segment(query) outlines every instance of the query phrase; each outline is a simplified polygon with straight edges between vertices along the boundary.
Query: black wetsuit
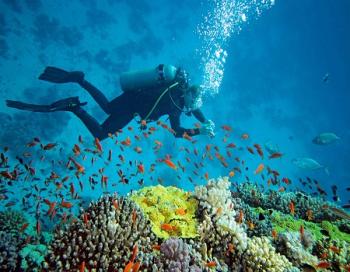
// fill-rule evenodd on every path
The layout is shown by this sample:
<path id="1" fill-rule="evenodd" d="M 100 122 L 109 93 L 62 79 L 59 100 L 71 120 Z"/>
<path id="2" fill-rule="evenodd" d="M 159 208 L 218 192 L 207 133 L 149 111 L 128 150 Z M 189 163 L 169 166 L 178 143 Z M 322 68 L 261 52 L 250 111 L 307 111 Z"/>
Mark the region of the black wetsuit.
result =
<path id="1" fill-rule="evenodd" d="M 150 90 L 137 92 L 124 92 L 119 96 L 109 102 L 102 92 L 85 80 L 79 84 L 89 92 L 89 93 L 101 107 L 109 116 L 101 125 L 80 106 L 72 111 L 75 115 L 81 119 L 85 125 L 93 135 L 101 140 L 107 138 L 109 133 L 113 133 L 124 127 L 138 114 L 143 119 L 148 115 L 158 98 L 166 88 L 165 87 Z M 172 129 L 175 137 L 183 137 L 185 132 L 190 136 L 199 135 L 199 128 L 187 129 L 180 126 L 180 116 L 184 107 L 184 99 L 182 90 L 176 87 L 174 87 L 164 95 L 148 119 L 153 120 L 157 120 L 164 115 L 168 115 Z M 191 112 L 201 123 L 207 121 L 201 111 L 198 109 Z"/>

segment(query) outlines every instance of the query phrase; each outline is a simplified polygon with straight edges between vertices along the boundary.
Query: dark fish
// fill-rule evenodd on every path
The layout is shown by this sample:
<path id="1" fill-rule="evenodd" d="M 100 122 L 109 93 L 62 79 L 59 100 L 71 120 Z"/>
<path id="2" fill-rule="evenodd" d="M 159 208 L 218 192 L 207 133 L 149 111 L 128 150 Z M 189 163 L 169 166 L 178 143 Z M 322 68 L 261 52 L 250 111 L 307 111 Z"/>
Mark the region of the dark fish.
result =
<path id="1" fill-rule="evenodd" d="M 302 264 L 300 267 L 302 272 L 316 272 L 317 270 L 312 266 L 308 264 Z"/>
<path id="2" fill-rule="evenodd" d="M 258 217 L 259 221 L 265 220 L 265 216 L 261 213 L 259 213 L 259 219 Z"/>
<path id="3" fill-rule="evenodd" d="M 332 185 L 331 188 L 334 195 L 336 195 L 337 190 L 337 186 L 336 185 Z"/>
<path id="4" fill-rule="evenodd" d="M 329 231 L 325 230 L 326 229 L 322 229 L 320 230 L 321 234 L 322 234 L 329 237 L 330 235 Z"/>
<path id="5" fill-rule="evenodd" d="M 345 209 L 350 209 L 350 204 L 346 204 L 341 207 Z"/>
<path id="6" fill-rule="evenodd" d="M 326 73 L 323 78 L 322 81 L 326 83 L 329 81 L 329 73 Z"/>

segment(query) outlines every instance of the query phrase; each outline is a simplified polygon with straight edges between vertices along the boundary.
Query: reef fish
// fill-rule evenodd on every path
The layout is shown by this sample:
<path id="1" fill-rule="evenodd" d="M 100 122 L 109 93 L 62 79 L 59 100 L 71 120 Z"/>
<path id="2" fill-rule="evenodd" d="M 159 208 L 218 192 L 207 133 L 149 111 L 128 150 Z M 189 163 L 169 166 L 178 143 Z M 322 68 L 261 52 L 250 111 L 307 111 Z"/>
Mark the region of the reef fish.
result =
<path id="1" fill-rule="evenodd" d="M 315 137 L 312 141 L 314 144 L 323 145 L 327 145 L 332 143 L 340 139 L 336 134 L 329 132 L 324 132 L 326 133 L 322 133 Z"/>
<path id="2" fill-rule="evenodd" d="M 279 152 L 279 148 L 278 148 L 277 144 L 276 144 L 271 141 L 267 141 L 264 145 L 265 148 L 269 154 L 277 153 Z"/>
<path id="3" fill-rule="evenodd" d="M 303 157 L 299 158 L 296 158 L 292 159 L 292 163 L 298 167 L 299 168 L 307 170 L 315 170 L 324 168 L 326 173 L 329 174 L 327 167 L 324 166 L 319 163 L 315 160 L 311 158 Z"/>

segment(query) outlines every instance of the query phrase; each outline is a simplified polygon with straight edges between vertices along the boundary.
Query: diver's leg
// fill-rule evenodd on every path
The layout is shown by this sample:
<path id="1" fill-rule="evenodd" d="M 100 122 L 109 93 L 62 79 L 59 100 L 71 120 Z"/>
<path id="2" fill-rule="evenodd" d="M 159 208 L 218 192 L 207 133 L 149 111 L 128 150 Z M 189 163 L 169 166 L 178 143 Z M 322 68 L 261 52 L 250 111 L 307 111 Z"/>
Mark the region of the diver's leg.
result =
<path id="1" fill-rule="evenodd" d="M 80 102 L 78 97 L 70 97 L 68 98 L 62 99 L 55 102 L 49 105 L 43 105 L 31 104 L 18 101 L 8 100 L 6 100 L 6 105 L 9 107 L 15 108 L 17 109 L 30 111 L 37 112 L 44 112 L 65 111 L 71 111 L 80 106 L 86 105 L 87 103 L 86 102 L 82 103 Z"/>
<path id="2" fill-rule="evenodd" d="M 123 128 L 133 119 L 134 115 L 134 113 L 130 111 L 123 111 L 125 112 L 119 111 L 115 111 L 102 123 L 101 128 L 102 126 L 102 131 L 108 135 L 108 133 L 112 133 L 112 134 Z"/>
<path id="3" fill-rule="evenodd" d="M 10 100 L 6 100 L 6 104 L 8 107 L 15 108 L 21 110 L 23 110 L 35 112 L 49 112 L 50 110 L 50 105 L 43 105 L 31 104 L 18 101 Z"/>
<path id="4" fill-rule="evenodd" d="M 93 117 L 80 107 L 79 108 L 73 111 L 72 112 L 83 122 L 86 127 L 90 132 L 93 136 L 95 138 L 99 138 L 97 139 L 102 140 L 105 139 L 108 135 L 108 131 L 106 134 L 103 130 L 101 126 L 94 117 Z"/>
<path id="5" fill-rule="evenodd" d="M 102 125 L 99 124 L 95 118 L 94 118 L 84 110 L 80 106 L 77 110 L 72 111 L 84 124 L 94 137 L 100 140 L 107 138 L 109 133 L 113 134 L 120 129 L 121 129 L 130 122 L 133 118 L 133 112 L 121 111 L 115 111 L 104 121 Z"/>
<path id="6" fill-rule="evenodd" d="M 99 105 L 103 110 L 105 112 L 108 114 L 112 113 L 109 107 L 109 102 L 105 95 L 98 89 L 86 80 L 82 80 L 84 81 L 79 82 L 79 85 L 85 89 L 93 98 Z"/>

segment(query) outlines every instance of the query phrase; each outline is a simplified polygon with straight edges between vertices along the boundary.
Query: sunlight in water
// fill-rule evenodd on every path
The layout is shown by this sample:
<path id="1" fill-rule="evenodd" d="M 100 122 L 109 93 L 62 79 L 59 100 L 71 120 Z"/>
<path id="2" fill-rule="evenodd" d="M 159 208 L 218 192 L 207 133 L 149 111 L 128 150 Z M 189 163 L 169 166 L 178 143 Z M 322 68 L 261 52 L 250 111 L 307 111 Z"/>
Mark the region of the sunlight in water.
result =
<path id="1" fill-rule="evenodd" d="M 213 95 L 218 93 L 224 74 L 224 65 L 228 54 L 226 50 L 228 41 L 232 34 L 237 34 L 241 31 L 243 23 L 248 22 L 249 20 L 258 18 L 262 13 L 264 11 L 274 5 L 275 0 L 210 0 L 209 4 L 212 8 L 207 14 L 203 16 L 202 23 L 197 27 L 197 31 L 202 41 L 202 47 L 197 50 L 197 52 L 201 58 L 201 67 L 203 67 L 203 76 L 201 85 L 205 94 Z"/>

